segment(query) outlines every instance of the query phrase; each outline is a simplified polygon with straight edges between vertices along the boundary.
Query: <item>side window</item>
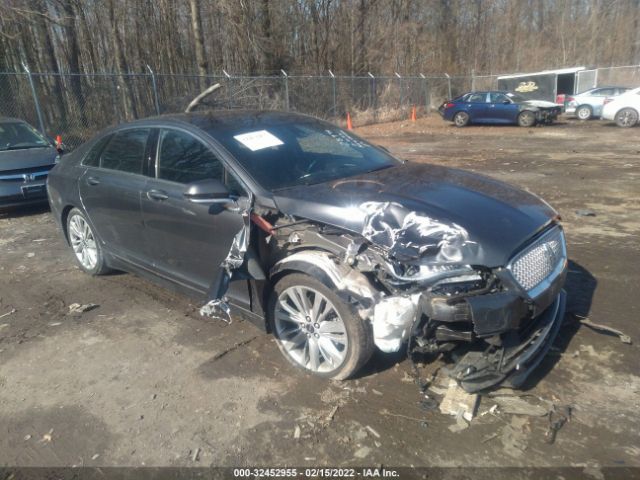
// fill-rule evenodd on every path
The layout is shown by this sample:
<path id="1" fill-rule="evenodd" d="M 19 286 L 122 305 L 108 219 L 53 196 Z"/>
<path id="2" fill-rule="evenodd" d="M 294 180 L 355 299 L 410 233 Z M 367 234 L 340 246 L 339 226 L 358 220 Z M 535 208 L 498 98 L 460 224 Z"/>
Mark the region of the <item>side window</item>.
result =
<path id="1" fill-rule="evenodd" d="M 101 168 L 116 170 L 125 172 L 141 174 L 143 169 L 143 164 L 147 141 L 150 131 L 149 129 L 135 129 L 131 130 L 127 130 L 116 133 L 100 156 L 100 164 Z"/>
<path id="2" fill-rule="evenodd" d="M 210 149 L 194 137 L 187 133 L 171 130 L 164 130 L 161 135 L 157 169 L 157 178 L 185 184 L 204 179 L 217 179 L 224 181 L 222 163 Z"/>
<path id="3" fill-rule="evenodd" d="M 615 95 L 615 90 L 611 88 L 605 88 L 597 90 L 592 94 L 595 96 L 604 97 L 611 96 Z"/>
<path id="4" fill-rule="evenodd" d="M 100 155 L 105 146 L 109 142 L 113 135 L 108 135 L 97 141 L 93 147 L 89 151 L 85 156 L 82 162 L 84 166 L 98 167 L 100 162 Z"/>
<path id="5" fill-rule="evenodd" d="M 471 103 L 485 103 L 486 101 L 486 93 L 476 93 L 469 95 L 466 102 Z"/>
<path id="6" fill-rule="evenodd" d="M 503 103 L 508 100 L 510 104 L 511 103 L 506 95 L 501 93 L 490 93 L 490 103 Z"/>

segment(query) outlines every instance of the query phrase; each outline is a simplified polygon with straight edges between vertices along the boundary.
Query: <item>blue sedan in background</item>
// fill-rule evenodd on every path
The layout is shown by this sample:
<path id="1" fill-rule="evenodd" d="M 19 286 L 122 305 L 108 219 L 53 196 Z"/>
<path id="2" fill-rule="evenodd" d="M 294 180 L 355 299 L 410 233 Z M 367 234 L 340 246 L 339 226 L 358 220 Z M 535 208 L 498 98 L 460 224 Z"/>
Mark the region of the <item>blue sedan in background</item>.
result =
<path id="1" fill-rule="evenodd" d="M 487 91 L 483 92 L 471 92 L 445 102 L 440 106 L 439 111 L 444 120 L 453 122 L 457 127 L 462 127 L 471 123 L 478 124 L 515 124 L 525 127 L 531 127 L 539 123 L 551 123 L 562 113 L 563 105 L 541 100 L 531 100 L 515 93 L 500 91 Z"/>

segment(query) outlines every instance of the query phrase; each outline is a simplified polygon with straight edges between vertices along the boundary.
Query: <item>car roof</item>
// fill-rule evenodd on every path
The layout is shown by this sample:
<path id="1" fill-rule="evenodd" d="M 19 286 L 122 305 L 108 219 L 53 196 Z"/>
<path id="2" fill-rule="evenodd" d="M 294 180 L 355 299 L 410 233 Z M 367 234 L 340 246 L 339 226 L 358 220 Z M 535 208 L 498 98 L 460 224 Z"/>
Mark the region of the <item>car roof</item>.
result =
<path id="1" fill-rule="evenodd" d="M 321 121 L 314 117 L 297 113 L 266 110 L 252 110 L 230 109 L 228 110 L 207 110 L 185 113 L 173 113 L 150 117 L 118 125 L 115 129 L 126 126 L 139 125 L 157 126 L 162 124 L 181 123 L 191 124 L 201 129 L 206 130 L 210 129 L 231 130 L 243 127 L 254 127 L 262 125 L 284 124 L 298 122 Z"/>

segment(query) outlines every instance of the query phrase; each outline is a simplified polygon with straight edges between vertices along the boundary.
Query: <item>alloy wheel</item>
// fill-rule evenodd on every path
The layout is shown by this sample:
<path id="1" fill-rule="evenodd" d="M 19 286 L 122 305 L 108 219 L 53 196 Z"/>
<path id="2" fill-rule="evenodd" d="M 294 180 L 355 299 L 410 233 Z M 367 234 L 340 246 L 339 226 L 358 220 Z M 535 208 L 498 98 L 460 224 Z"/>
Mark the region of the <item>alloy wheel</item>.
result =
<path id="1" fill-rule="evenodd" d="M 624 127 L 629 127 L 633 126 L 637 123 L 638 119 L 638 113 L 631 109 L 622 109 L 616 116 L 616 122 L 619 126 Z"/>
<path id="2" fill-rule="evenodd" d="M 74 214 L 69 221 L 69 239 L 74 252 L 79 262 L 88 270 L 92 270 L 96 267 L 98 260 L 98 252 L 95 238 L 90 227 L 84 218 L 78 214 Z"/>
<path id="3" fill-rule="evenodd" d="M 275 310 L 274 323 L 277 338 L 286 354 L 297 364 L 313 372 L 325 373 L 337 370 L 345 361 L 348 349 L 348 338 L 345 324 L 335 306 L 324 295 L 313 288 L 305 286 L 292 286 L 283 291 L 278 297 Z"/>

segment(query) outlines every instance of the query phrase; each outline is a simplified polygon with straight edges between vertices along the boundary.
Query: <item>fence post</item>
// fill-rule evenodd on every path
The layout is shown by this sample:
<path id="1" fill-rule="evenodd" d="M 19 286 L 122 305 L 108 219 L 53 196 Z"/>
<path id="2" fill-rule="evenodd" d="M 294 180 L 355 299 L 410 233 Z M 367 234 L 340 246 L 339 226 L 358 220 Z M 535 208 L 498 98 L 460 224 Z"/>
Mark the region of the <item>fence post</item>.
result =
<path id="1" fill-rule="evenodd" d="M 283 77 L 285 92 L 285 110 L 288 111 L 290 110 L 289 92 L 288 83 L 288 76 L 286 72 L 282 69 L 281 68 L 281 72 L 283 76 Z"/>
<path id="2" fill-rule="evenodd" d="M 27 75 L 31 90 L 35 106 L 37 116 L 39 125 L 40 132 L 44 135 L 46 135 L 45 129 L 44 122 L 40 106 L 32 76 L 30 71 L 25 62 L 22 62 L 23 69 L 24 69 Z"/>
<path id="3" fill-rule="evenodd" d="M 154 72 L 148 64 L 147 63 L 146 67 L 150 74 L 151 75 L 152 83 L 156 113 L 158 115 L 160 115 L 160 111 L 158 95 L 156 79 L 155 73 Z"/>
<path id="4" fill-rule="evenodd" d="M 448 73 L 445 73 L 446 79 L 447 77 L 448 89 L 448 99 L 451 100 L 452 98 L 451 82 L 451 78 Z"/>
<path id="5" fill-rule="evenodd" d="M 423 82 L 423 86 L 425 102 L 425 113 L 430 113 L 430 101 L 429 97 L 428 90 L 427 80 L 424 74 L 420 73 L 420 76 Z"/>
<path id="6" fill-rule="evenodd" d="M 231 76 L 225 71 L 227 70 L 222 70 L 227 79 L 227 109 L 231 109 L 232 96 L 231 89 Z"/>
<path id="7" fill-rule="evenodd" d="M 332 80 L 332 86 L 333 108 L 333 114 L 334 120 L 337 116 L 337 100 L 336 85 L 336 81 L 335 76 L 331 70 L 328 70 Z"/>
<path id="8" fill-rule="evenodd" d="M 399 88 L 400 92 L 399 103 L 399 108 L 401 109 L 403 105 L 403 88 L 402 77 L 396 72 L 394 72 L 397 77 L 398 77 L 399 81 Z"/>
<path id="9" fill-rule="evenodd" d="M 118 123 L 122 122 L 121 121 L 120 111 L 118 107 L 118 90 L 117 81 L 115 76 L 111 76 L 112 84 L 112 92 L 114 111 L 115 117 Z"/>
<path id="10" fill-rule="evenodd" d="M 373 109 L 374 124 L 377 120 L 377 101 L 376 80 L 375 76 L 370 72 L 366 72 L 371 79 L 370 84 L 370 103 Z"/>

